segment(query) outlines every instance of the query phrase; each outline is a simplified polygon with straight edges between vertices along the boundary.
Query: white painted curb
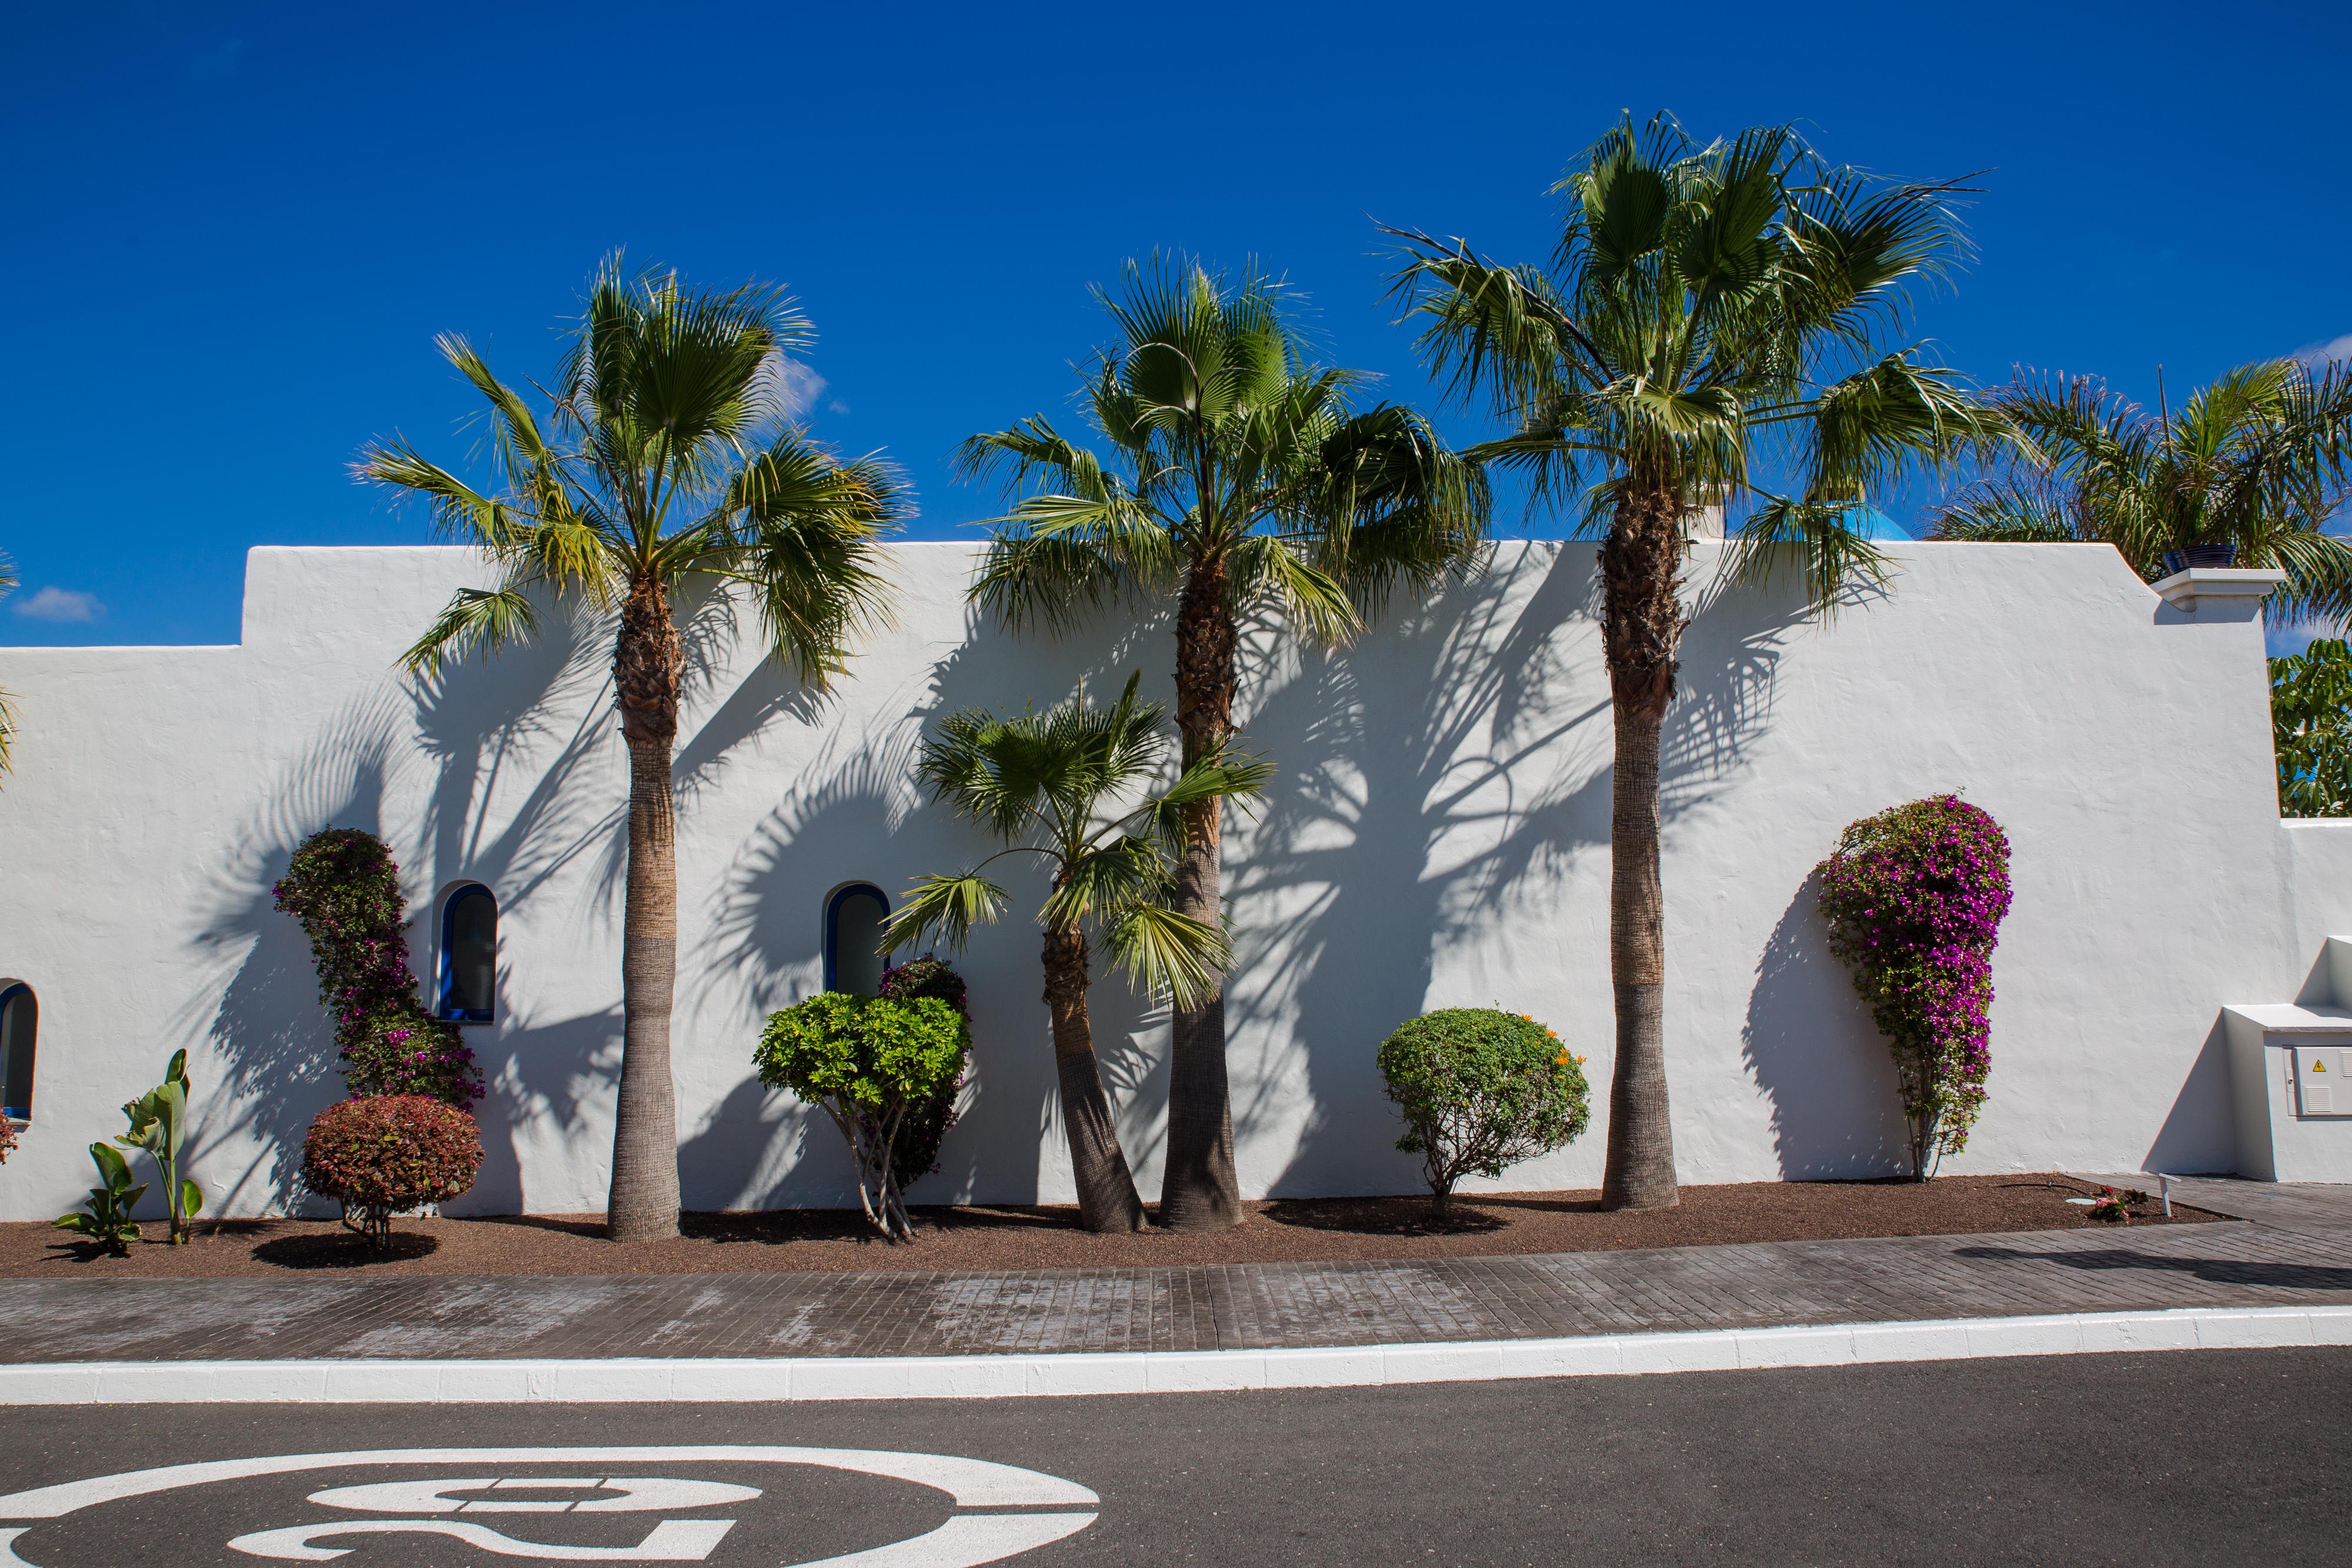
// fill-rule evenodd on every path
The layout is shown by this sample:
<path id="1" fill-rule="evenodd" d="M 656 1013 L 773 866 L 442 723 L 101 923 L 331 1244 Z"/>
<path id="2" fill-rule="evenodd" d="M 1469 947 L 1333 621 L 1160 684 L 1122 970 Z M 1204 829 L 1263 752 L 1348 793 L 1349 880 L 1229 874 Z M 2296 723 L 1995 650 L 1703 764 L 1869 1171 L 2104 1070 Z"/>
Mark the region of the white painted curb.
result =
<path id="1" fill-rule="evenodd" d="M 1190 1353 L 1108 1353 L 928 1357 L 293 1360 L 56 1363 L 0 1366 L 0 1405 L 174 1403 L 474 1403 L 745 1402 L 1042 1396 L 1379 1385 L 2132 1352 L 2352 1344 L 2352 1307 L 2175 1310 L 1601 1335 L 1550 1339 Z"/>

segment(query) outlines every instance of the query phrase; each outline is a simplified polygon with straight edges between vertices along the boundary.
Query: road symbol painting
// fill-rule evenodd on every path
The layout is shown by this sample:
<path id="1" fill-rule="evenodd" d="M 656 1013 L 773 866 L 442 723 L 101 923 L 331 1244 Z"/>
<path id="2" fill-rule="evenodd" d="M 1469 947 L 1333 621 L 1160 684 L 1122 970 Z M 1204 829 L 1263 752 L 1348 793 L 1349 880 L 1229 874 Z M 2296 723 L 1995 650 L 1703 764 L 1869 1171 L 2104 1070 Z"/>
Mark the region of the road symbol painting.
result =
<path id="1" fill-rule="evenodd" d="M 73 1568 L 27 1553 L 42 1523 L 159 1494 L 197 1490 L 174 1514 L 252 1524 L 226 1536 L 227 1549 L 257 1562 L 318 1563 L 350 1558 L 344 1568 L 398 1568 L 410 1563 L 446 1563 L 453 1546 L 466 1562 L 708 1563 L 715 1568 L 958 1568 L 1003 1561 L 1078 1532 L 1097 1518 L 1095 1492 L 1065 1479 L 996 1462 L 944 1455 L 841 1448 L 686 1447 L 382 1449 L 207 1461 L 127 1472 L 0 1495 L 0 1568 Z M 869 1526 L 880 1517 L 921 1518 L 929 1528 L 827 1555 L 779 1558 L 770 1542 L 824 1534 L 843 1525 L 836 1513 Z M 899 1498 L 890 1507 L 854 1506 L 856 1499 L 891 1494 L 857 1491 L 832 1509 L 805 1482 L 898 1483 L 945 1495 L 950 1511 Z M 293 1495 L 255 1496 L 250 1482 L 391 1469 L 404 1472 L 393 1479 L 322 1486 Z M 204 1491 L 227 1487 L 236 1497 L 216 1508 L 197 1504 Z"/>

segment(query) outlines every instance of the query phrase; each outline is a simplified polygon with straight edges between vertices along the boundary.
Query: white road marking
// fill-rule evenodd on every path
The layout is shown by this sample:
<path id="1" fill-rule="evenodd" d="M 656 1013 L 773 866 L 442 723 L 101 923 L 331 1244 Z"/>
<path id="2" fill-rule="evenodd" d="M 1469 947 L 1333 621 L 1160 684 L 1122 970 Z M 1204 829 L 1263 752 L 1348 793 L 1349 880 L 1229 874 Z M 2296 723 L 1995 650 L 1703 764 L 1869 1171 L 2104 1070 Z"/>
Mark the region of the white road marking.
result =
<path id="1" fill-rule="evenodd" d="M 229 1548 L 256 1556 L 309 1562 L 327 1561 L 345 1555 L 352 1548 L 320 1548 L 310 1544 L 316 1538 L 360 1534 L 423 1533 L 450 1536 L 497 1554 L 551 1561 L 611 1562 L 698 1562 L 706 1559 L 736 1522 L 731 1520 L 662 1521 L 635 1546 L 603 1547 L 551 1544 L 513 1539 L 485 1526 L 458 1520 L 335 1521 L 251 1533 L 230 1540 Z"/>
<path id="2" fill-rule="evenodd" d="M 765 1463 L 832 1468 L 898 1479 L 948 1492 L 959 1507 L 992 1509 L 1095 1508 L 1099 1500 L 1091 1490 L 1043 1472 L 954 1456 L 864 1449 L 716 1446 L 632 1448 L 385 1449 L 257 1458 L 169 1466 L 35 1489 L 0 1498 L 0 1519 L 54 1519 L 95 1505 L 184 1487 L 337 1468 L 423 1465 L 498 1469 L 524 1464 L 610 1465 L 656 1463 Z M 306 1500 L 336 1508 L 444 1513 L 490 1510 L 586 1512 L 702 1507 L 758 1498 L 760 1488 L 660 1477 L 555 1478 L 491 1475 L 405 1480 L 322 1490 Z M 227 1544 L 249 1555 L 303 1562 L 332 1561 L 354 1548 L 314 1545 L 320 1539 L 405 1532 L 447 1536 L 495 1553 L 548 1561 L 693 1562 L 705 1560 L 735 1521 L 664 1519 L 635 1547 L 557 1546 L 516 1539 L 470 1521 L 428 1518 L 331 1521 L 248 1532 Z M 919 1537 L 786 1568 L 978 1568 L 1076 1533 L 1096 1521 L 1096 1511 L 961 1513 Z M 619 1492 L 576 1501 L 532 1500 L 506 1502 L 446 1495 L 504 1489 Z M 26 1527 L 0 1528 L 0 1568 L 37 1568 L 13 1550 Z"/>
<path id="3" fill-rule="evenodd" d="M 469 1448 L 362 1450 L 252 1458 L 160 1467 L 0 1495 L 0 1520 L 51 1519 L 92 1505 L 183 1487 L 327 1469 L 384 1466 L 503 1467 L 526 1464 L 607 1465 L 719 1463 L 806 1465 L 881 1476 L 946 1491 L 960 1507 L 1097 1506 L 1096 1493 L 1069 1480 L 1022 1468 L 953 1456 L 881 1450 L 750 1446 L 593 1448 Z"/>
<path id="4" fill-rule="evenodd" d="M 310 1494 L 307 1501 L 333 1508 L 385 1513 L 600 1512 L 680 1511 L 746 1501 L 762 1496 L 760 1489 L 703 1480 L 658 1478 L 614 1478 L 593 1479 L 528 1477 L 503 1479 L 483 1477 L 404 1480 L 330 1489 Z M 522 1500 L 452 1498 L 447 1492 L 510 1490 L 567 1490 L 619 1492 L 617 1496 Z"/>

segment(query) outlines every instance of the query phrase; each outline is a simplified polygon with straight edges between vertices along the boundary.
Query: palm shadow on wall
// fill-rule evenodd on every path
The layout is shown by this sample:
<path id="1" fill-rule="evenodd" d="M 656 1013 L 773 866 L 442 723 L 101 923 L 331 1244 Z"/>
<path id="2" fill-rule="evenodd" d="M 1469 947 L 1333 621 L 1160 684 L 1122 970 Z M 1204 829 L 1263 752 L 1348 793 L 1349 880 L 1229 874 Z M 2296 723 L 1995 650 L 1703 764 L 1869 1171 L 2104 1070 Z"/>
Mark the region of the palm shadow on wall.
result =
<path id="1" fill-rule="evenodd" d="M 1156 623 L 1108 623 L 1097 636 L 1058 641 L 1006 637 L 971 619 L 897 708 L 857 730 L 834 729 L 745 843 L 712 900 L 707 944 L 681 966 L 697 1034 L 735 1040 L 742 1026 L 822 987 L 823 907 L 829 892 L 849 881 L 873 882 L 896 904 L 913 877 L 971 865 L 996 847 L 982 833 L 928 802 L 912 778 L 921 735 L 936 716 L 961 707 L 1046 706 L 1084 682 L 1091 694 L 1123 677 Z M 1039 1194 L 1038 1151 L 1057 1148 L 1057 1099 L 1030 913 L 1041 893 L 1017 863 L 998 862 L 1012 898 L 1003 923 L 979 930 L 963 956 L 943 953 L 970 980 L 974 1047 L 961 1120 L 942 1145 L 940 1169 L 909 1193 L 918 1201 L 1034 1201 Z M 760 1084 L 750 1071 L 746 1039 L 743 1063 L 709 1120 L 681 1145 L 681 1175 L 695 1207 L 850 1206 L 855 1193 L 845 1152 L 824 1115 Z M 763 667 L 731 692 L 705 727 L 720 733 L 681 748 L 699 779 L 714 779 L 735 749 L 770 722 L 815 723 L 824 705 Z M 1151 1068 L 1139 1046 L 1143 1009 L 1116 984 L 1097 986 L 1094 1010 L 1108 1082 L 1134 1086 Z"/>
<path id="2" fill-rule="evenodd" d="M 1378 1017 L 1391 1027 L 1434 1005 L 1477 1005 L 1493 998 L 1431 994 L 1440 956 L 1509 924 L 1557 933 L 1554 963 L 1590 966 L 1595 992 L 1609 994 L 1606 915 L 1580 931 L 1541 890 L 1569 877 L 1607 879 L 1612 741 L 1594 602 L 1594 546 L 1552 545 L 1533 593 L 1514 602 L 1506 577 L 1478 578 L 1336 653 L 1309 656 L 1250 719 L 1253 729 L 1303 737 L 1276 758 L 1281 778 L 1229 881 L 1239 915 L 1232 1015 L 1290 1053 L 1311 1105 L 1302 1133 L 1269 1192 L 1376 1193 L 1414 1189 L 1418 1168 L 1381 1133 L 1395 1124 L 1374 1060 L 1380 1035 L 1364 1036 L 1347 1020 Z M 1685 639 L 1678 695 L 1662 738 L 1661 813 L 1668 824 L 1714 800 L 1769 715 L 1779 642 L 1794 616 L 1761 599 L 1695 620 Z M 1235 1102 L 1236 1131 L 1289 1115 L 1292 1077 L 1269 1061 L 1255 1098 Z M 1561 1023 L 1598 1046 L 1587 1071 L 1604 1085 L 1611 1026 L 1605 1015 Z"/>
<path id="3" fill-rule="evenodd" d="M 343 1092 L 331 1021 L 319 999 L 313 957 L 298 921 L 276 910 L 270 893 L 301 841 L 325 827 L 352 827 L 386 835 L 399 855 L 405 828 L 384 821 L 387 795 L 410 796 L 409 759 L 421 754 L 434 771 L 425 789 L 424 864 L 403 864 L 404 891 L 424 900 L 411 908 L 411 962 L 421 977 L 430 977 L 432 893 L 456 880 L 479 881 L 498 891 L 503 919 L 525 913 L 559 870 L 600 849 L 618 818 L 580 788 L 583 765 L 600 760 L 596 714 L 564 731 L 551 716 L 593 668 L 590 645 L 555 616 L 544 641 L 450 666 L 439 679 L 383 689 L 343 708 L 285 769 L 241 831 L 194 938 L 227 973 L 217 992 L 196 1001 L 186 1033 L 203 1033 L 225 1072 L 218 1097 L 201 1097 L 193 1164 L 222 1211 L 239 1205 L 284 1211 L 299 1205 L 300 1142 L 313 1115 Z M 486 1160 L 474 1189 L 453 1211 L 510 1212 L 525 1202 L 513 1130 L 541 1114 L 576 1126 L 583 1100 L 608 1087 L 614 1065 L 598 1058 L 617 1033 L 617 1012 L 541 1024 L 512 1009 L 507 974 L 501 973 L 498 1028 L 467 1031 L 490 1086 L 479 1111 Z M 254 1151 L 226 1173 L 218 1162 L 248 1139 Z M 524 791 L 510 811 L 499 792 Z"/>
<path id="4" fill-rule="evenodd" d="M 499 902 L 502 935 L 495 1025 L 466 1028 L 488 1091 L 475 1110 L 483 1135 L 484 1164 L 470 1192 L 444 1207 L 451 1213 L 499 1214 L 529 1211 L 520 1140 L 535 1134 L 577 1139 L 588 1131 L 590 1107 L 609 1103 L 616 1092 L 622 1019 L 618 1006 L 545 1017 L 513 981 L 511 954 L 576 942 L 575 924 L 614 921 L 625 851 L 625 761 L 613 716 L 605 625 L 593 618 L 549 612 L 538 638 L 489 657 L 468 658 L 408 685 L 415 732 L 434 772 L 423 824 L 427 862 L 410 884 L 423 894 L 412 925 L 412 957 L 429 1001 L 433 990 L 438 895 L 457 882 L 478 882 L 492 889 Z M 565 873 L 591 867 L 587 908 L 561 903 Z"/>

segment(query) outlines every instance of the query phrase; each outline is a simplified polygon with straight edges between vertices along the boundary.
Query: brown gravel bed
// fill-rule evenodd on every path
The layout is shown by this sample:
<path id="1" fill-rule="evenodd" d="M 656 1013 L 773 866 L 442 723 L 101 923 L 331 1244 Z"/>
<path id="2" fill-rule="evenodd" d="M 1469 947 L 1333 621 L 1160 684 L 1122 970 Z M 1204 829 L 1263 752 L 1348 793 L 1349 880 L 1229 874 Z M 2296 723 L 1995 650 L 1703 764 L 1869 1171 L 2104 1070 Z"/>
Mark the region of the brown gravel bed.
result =
<path id="1" fill-rule="evenodd" d="M 1450 1225 L 1434 1225 L 1425 1196 L 1254 1202 L 1245 1224 L 1219 1233 L 1091 1236 L 1076 1228 L 1072 1207 L 964 1206 L 916 1208 L 918 1242 L 893 1248 L 871 1238 L 855 1210 L 688 1214 L 677 1240 L 617 1248 L 603 1239 L 597 1215 L 399 1220 L 391 1255 L 374 1253 L 333 1221 L 285 1219 L 203 1222 L 194 1243 L 176 1249 L 148 1240 L 120 1258 L 93 1253 L 41 1223 L 0 1223 L 0 1278 L 289 1276 L 306 1270 L 362 1270 L 371 1275 L 721 1273 L 785 1270 L 980 1270 L 1398 1259 L 2067 1228 L 2092 1225 L 2087 1209 L 2063 1201 L 2091 1189 L 2061 1175 L 1945 1177 L 1934 1182 L 1812 1182 L 1685 1186 L 1676 1209 L 1603 1215 L 1596 1190 L 1460 1197 Z M 2176 1203 L 2176 1224 L 2220 1218 Z M 2135 1224 L 2168 1223 L 2153 1209 Z"/>

